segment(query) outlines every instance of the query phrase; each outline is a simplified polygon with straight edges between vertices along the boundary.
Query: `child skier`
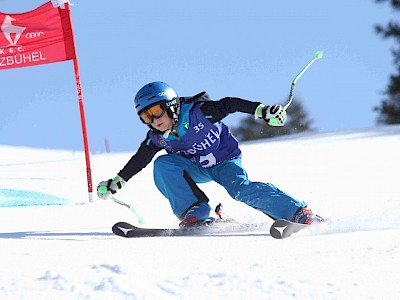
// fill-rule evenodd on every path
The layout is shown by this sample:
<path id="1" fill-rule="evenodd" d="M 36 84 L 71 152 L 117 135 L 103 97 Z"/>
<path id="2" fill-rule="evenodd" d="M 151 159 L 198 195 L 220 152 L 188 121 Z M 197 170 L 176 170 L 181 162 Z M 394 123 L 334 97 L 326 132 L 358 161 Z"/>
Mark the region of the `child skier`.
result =
<path id="1" fill-rule="evenodd" d="M 262 119 L 272 126 L 283 126 L 286 121 L 286 113 L 281 105 L 266 106 L 259 102 L 254 102 L 238 98 L 227 97 L 216 101 L 209 101 L 207 94 L 204 92 L 192 97 L 178 97 L 175 91 L 165 82 L 152 82 L 141 88 L 136 95 L 134 102 L 137 113 L 143 123 L 150 128 L 145 139 L 136 152 L 114 179 L 100 182 L 97 189 L 98 196 L 102 199 L 106 199 L 123 187 L 128 180 L 149 164 L 158 151 L 165 149 L 167 154 L 158 157 L 154 162 L 154 180 L 158 189 L 169 201 L 173 212 L 180 221 L 180 227 L 201 223 L 213 219 L 207 197 L 196 184 L 214 181 L 223 186 L 231 197 L 261 211 L 273 219 L 282 219 L 305 224 L 322 221 L 322 218 L 312 213 L 305 202 L 294 199 L 270 183 L 251 182 L 241 164 L 241 151 L 236 140 L 228 128 L 221 120 L 230 113 L 239 112 L 253 114 L 257 118 Z"/>

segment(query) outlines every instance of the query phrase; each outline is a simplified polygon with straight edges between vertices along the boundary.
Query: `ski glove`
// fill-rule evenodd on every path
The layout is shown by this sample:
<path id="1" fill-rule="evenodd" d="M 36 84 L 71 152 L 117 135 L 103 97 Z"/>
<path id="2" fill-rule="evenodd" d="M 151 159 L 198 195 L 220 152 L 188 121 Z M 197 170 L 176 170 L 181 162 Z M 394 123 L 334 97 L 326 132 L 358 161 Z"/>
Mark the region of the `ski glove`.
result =
<path id="1" fill-rule="evenodd" d="M 285 122 L 286 122 L 287 116 L 286 112 L 283 107 L 284 106 L 279 105 L 275 105 L 267 106 L 260 104 L 256 109 L 255 113 L 255 117 L 257 118 L 264 119 L 270 126 L 279 127 L 284 126 Z"/>
<path id="2" fill-rule="evenodd" d="M 113 179 L 109 179 L 108 181 L 104 181 L 100 182 L 97 188 L 97 194 L 100 199 L 106 200 L 113 194 L 114 194 L 126 184 L 125 180 L 119 176 L 117 176 Z"/>

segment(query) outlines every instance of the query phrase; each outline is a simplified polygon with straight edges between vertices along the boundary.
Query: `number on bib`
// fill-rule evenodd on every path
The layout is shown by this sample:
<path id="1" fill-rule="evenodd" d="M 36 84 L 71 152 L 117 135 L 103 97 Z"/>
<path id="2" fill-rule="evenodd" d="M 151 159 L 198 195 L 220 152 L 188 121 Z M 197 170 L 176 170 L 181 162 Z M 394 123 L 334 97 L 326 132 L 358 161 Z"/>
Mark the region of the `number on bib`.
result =
<path id="1" fill-rule="evenodd" d="M 215 156 L 214 157 L 213 153 L 211 153 L 205 156 L 200 156 L 199 162 L 202 164 L 202 167 L 206 168 L 214 166 L 217 162 Z M 207 165 L 202 163 L 205 162 L 208 161 Z"/>

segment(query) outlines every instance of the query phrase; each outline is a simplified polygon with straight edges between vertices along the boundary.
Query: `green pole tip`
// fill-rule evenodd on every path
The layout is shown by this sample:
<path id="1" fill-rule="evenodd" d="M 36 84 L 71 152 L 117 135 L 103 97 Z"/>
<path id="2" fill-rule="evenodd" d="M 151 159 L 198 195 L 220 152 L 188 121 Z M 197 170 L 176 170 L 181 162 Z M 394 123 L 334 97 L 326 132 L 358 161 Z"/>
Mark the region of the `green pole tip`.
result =
<path id="1" fill-rule="evenodd" d="M 317 51 L 315 55 L 318 59 L 322 58 L 323 54 L 323 51 Z"/>

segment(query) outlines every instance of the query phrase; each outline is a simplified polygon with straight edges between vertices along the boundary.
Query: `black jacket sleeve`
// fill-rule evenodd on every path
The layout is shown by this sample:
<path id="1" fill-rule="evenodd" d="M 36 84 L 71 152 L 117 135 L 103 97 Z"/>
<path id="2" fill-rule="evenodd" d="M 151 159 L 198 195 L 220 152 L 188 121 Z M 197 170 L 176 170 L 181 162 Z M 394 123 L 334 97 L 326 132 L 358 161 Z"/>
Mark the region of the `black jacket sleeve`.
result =
<path id="1" fill-rule="evenodd" d="M 201 110 L 206 118 L 212 123 L 218 122 L 224 118 L 228 115 L 235 112 L 239 112 L 246 113 L 254 115 L 256 109 L 261 103 L 259 102 L 255 102 L 238 98 L 230 97 L 226 97 L 216 101 L 204 101 L 201 107 Z"/>
<path id="2" fill-rule="evenodd" d="M 148 133 L 146 138 L 140 145 L 138 150 L 131 158 L 123 168 L 118 174 L 121 177 L 126 181 L 136 174 L 149 164 L 152 160 L 156 153 L 162 149 L 154 144 L 149 137 Z"/>

